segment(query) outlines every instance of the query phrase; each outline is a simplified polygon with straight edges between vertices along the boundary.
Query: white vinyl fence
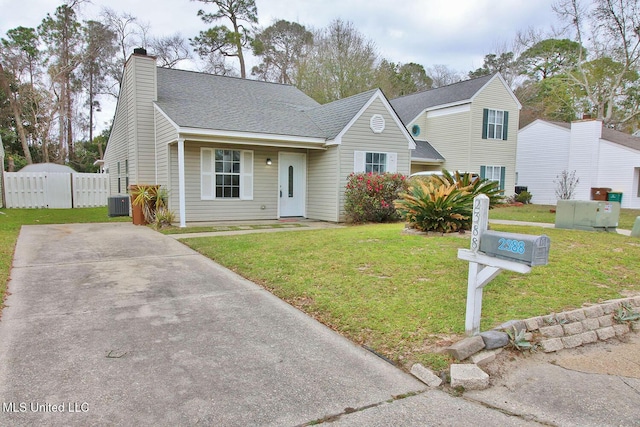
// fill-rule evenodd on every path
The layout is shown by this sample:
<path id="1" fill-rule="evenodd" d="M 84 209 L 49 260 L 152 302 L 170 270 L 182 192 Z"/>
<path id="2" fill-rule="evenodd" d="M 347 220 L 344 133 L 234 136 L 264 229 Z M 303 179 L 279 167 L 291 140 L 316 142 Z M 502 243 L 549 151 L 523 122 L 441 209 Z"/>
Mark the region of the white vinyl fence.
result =
<path id="1" fill-rule="evenodd" d="M 108 174 L 66 173 L 32 172 L 4 172 L 3 189 L 5 193 L 6 208 L 74 208 L 107 206 L 108 192 Z"/>

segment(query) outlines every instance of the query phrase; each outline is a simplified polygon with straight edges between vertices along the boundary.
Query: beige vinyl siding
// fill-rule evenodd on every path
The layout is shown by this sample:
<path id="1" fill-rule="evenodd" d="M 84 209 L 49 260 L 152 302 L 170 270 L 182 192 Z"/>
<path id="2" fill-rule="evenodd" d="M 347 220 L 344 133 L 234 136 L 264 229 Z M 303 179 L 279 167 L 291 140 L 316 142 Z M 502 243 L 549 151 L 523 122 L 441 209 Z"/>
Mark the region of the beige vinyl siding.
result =
<path id="1" fill-rule="evenodd" d="M 426 114 L 422 113 L 411 123 L 406 128 L 413 137 L 412 130 L 413 125 L 418 125 L 420 128 L 420 134 L 416 137 L 414 139 L 422 141 L 428 141 L 428 123 Z"/>
<path id="2" fill-rule="evenodd" d="M 123 77 L 123 83 L 118 100 L 114 122 L 105 157 L 105 163 L 109 169 L 110 179 L 110 194 L 118 194 L 118 178 L 122 179 L 120 194 L 126 194 L 126 165 L 128 161 L 128 174 L 130 184 L 155 183 L 155 148 L 153 102 L 156 96 L 156 73 L 155 60 L 150 57 L 132 55 L 126 65 Z M 120 166 L 120 174 L 118 174 L 118 162 Z M 138 165 L 138 158 L 143 163 Z"/>
<path id="3" fill-rule="evenodd" d="M 338 199 L 338 146 L 333 146 L 324 151 L 309 150 L 307 157 L 308 158 L 307 177 L 307 217 L 313 219 L 336 222 L 338 221 L 337 201 Z"/>
<path id="4" fill-rule="evenodd" d="M 155 59 L 148 57 L 134 57 L 136 65 L 135 68 L 135 77 L 137 89 L 137 95 L 135 101 L 136 128 L 134 130 L 137 149 L 134 159 L 138 161 L 131 162 L 136 165 L 135 171 L 130 171 L 130 176 L 132 176 L 132 183 L 144 184 L 147 183 L 155 183 L 156 174 L 155 167 L 154 110 L 153 103 L 156 99 L 156 68 Z"/>
<path id="5" fill-rule="evenodd" d="M 175 128 L 160 112 L 155 111 L 156 144 L 155 151 L 157 174 L 156 183 L 162 186 L 167 186 L 169 182 L 169 169 L 168 165 L 169 153 L 169 143 L 177 141 L 178 136 Z"/>
<path id="6" fill-rule="evenodd" d="M 343 136 L 339 155 L 340 166 L 338 186 L 339 196 L 339 221 L 344 221 L 344 192 L 348 177 L 354 170 L 354 151 L 397 153 L 397 172 L 406 175 L 410 174 L 410 157 L 409 142 L 401 128 L 397 125 L 392 116 L 380 99 L 375 99 L 367 110 L 362 113 Z M 381 114 L 385 120 L 385 128 L 383 132 L 376 134 L 370 129 L 370 120 L 373 114 Z"/>
<path id="7" fill-rule="evenodd" d="M 471 149 L 469 141 L 470 135 L 470 113 L 468 111 L 438 116 L 428 119 L 428 123 L 420 134 L 425 136 L 427 140 L 445 159 L 445 163 L 439 166 L 438 169 L 459 170 L 479 173 L 479 168 L 476 170 L 471 168 L 470 157 Z"/>
<path id="8" fill-rule="evenodd" d="M 109 172 L 109 192 L 111 195 L 122 194 L 126 194 L 125 181 L 125 161 L 129 159 L 130 140 L 129 135 L 133 120 L 133 113 L 132 109 L 134 93 L 133 76 L 133 66 L 124 68 L 123 85 L 120 92 L 113 124 L 105 155 L 105 163 Z M 118 191 L 118 178 L 122 179 L 120 191 Z M 118 163 L 120 163 L 120 174 L 118 174 Z"/>
<path id="9" fill-rule="evenodd" d="M 494 78 L 482 91 L 477 94 L 473 101 L 471 111 L 471 149 L 469 166 L 474 172 L 479 170 L 481 165 L 500 166 L 505 166 L 505 195 L 513 195 L 515 190 L 516 154 L 517 138 L 519 119 L 519 110 L 518 105 L 507 89 L 498 78 Z M 508 111 L 508 129 L 507 140 L 482 139 L 483 108 Z"/>
<path id="10" fill-rule="evenodd" d="M 278 149 L 261 146 L 198 143 L 186 140 L 185 145 L 185 176 L 186 222 L 194 222 L 228 220 L 256 220 L 277 219 L 277 212 L 279 200 L 278 194 Z M 218 148 L 233 150 L 252 150 L 254 157 L 253 184 L 253 200 L 224 199 L 208 200 L 201 200 L 200 147 Z M 179 217 L 178 194 L 178 156 L 176 144 L 171 144 L 169 152 L 171 187 L 170 207 Z M 305 153 L 307 151 L 290 149 L 281 151 Z M 266 165 L 266 158 L 271 158 L 273 165 Z"/>

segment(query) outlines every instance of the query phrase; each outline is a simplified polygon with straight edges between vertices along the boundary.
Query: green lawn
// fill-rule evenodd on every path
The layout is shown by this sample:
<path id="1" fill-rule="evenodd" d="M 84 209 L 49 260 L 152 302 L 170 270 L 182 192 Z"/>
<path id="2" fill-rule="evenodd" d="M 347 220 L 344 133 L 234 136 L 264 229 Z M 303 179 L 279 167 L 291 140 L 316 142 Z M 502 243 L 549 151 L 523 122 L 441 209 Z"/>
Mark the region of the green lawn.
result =
<path id="1" fill-rule="evenodd" d="M 391 359 L 403 363 L 418 361 L 439 369 L 447 364 L 446 357 L 434 354 L 435 349 L 464 333 L 464 322 L 468 263 L 457 259 L 457 248 L 468 248 L 468 238 L 458 235 L 430 236 L 403 234 L 403 224 L 350 226 L 342 229 L 303 231 L 285 234 L 255 234 L 247 236 L 196 238 L 185 240 L 189 246 L 252 280 L 356 342 L 367 345 Z M 619 234 L 493 225 L 494 230 L 550 235 L 551 243 L 550 265 L 535 268 L 528 276 L 505 271 L 486 287 L 483 304 L 482 329 L 486 330 L 508 320 L 548 314 L 640 291 L 640 271 L 637 267 L 640 256 L 640 241 Z"/>
<path id="2" fill-rule="evenodd" d="M 15 245 L 20 229 L 21 225 L 72 223 L 107 222 L 131 221 L 130 217 L 116 217 L 110 218 L 106 207 L 101 208 L 65 209 L 0 209 L 0 308 L 1 308 L 4 297 Z"/>

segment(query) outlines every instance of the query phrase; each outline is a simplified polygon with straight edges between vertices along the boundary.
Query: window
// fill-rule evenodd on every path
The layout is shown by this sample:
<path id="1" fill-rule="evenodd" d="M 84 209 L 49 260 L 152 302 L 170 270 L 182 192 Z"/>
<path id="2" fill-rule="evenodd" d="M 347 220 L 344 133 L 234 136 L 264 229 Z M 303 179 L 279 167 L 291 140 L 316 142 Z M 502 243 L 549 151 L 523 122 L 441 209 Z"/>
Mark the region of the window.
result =
<path id="1" fill-rule="evenodd" d="M 508 121 L 508 112 L 503 110 L 483 109 L 483 120 L 482 139 L 494 139 L 505 140 L 507 139 Z"/>
<path id="2" fill-rule="evenodd" d="M 500 190 L 504 190 L 505 184 L 505 176 L 506 168 L 501 166 L 481 166 L 480 175 L 481 178 L 486 179 L 493 181 L 498 181 Z"/>
<path id="3" fill-rule="evenodd" d="M 371 153 L 367 152 L 365 160 L 365 172 L 377 173 L 381 174 L 386 172 L 386 153 Z"/>
<path id="4" fill-rule="evenodd" d="M 253 152 L 245 150 L 232 150 L 205 148 L 201 148 L 201 199 L 232 199 L 251 200 L 253 197 Z"/>
<path id="5" fill-rule="evenodd" d="M 354 151 L 354 172 L 359 173 L 363 172 L 370 173 L 379 173 L 381 174 L 386 172 L 395 173 L 397 170 L 397 153 L 370 152 L 358 151 Z"/>
<path id="6" fill-rule="evenodd" d="M 416 124 L 414 126 L 413 124 L 411 131 L 413 136 L 416 137 L 420 135 L 420 126 Z"/>

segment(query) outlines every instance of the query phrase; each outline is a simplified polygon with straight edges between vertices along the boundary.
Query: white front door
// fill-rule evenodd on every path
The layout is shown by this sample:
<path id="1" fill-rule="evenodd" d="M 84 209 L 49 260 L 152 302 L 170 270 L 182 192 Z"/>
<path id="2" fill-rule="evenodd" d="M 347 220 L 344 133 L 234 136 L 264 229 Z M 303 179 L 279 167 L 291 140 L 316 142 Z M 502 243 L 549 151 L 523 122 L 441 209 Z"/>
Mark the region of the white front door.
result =
<path id="1" fill-rule="evenodd" d="M 305 213 L 306 183 L 306 154 L 302 153 L 279 153 L 279 217 L 303 217 Z"/>

